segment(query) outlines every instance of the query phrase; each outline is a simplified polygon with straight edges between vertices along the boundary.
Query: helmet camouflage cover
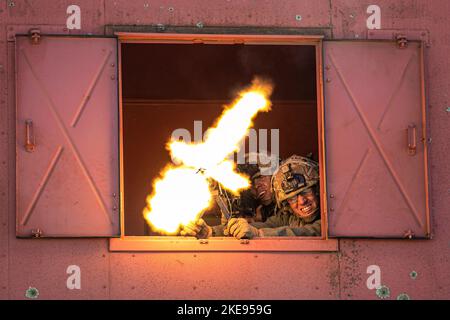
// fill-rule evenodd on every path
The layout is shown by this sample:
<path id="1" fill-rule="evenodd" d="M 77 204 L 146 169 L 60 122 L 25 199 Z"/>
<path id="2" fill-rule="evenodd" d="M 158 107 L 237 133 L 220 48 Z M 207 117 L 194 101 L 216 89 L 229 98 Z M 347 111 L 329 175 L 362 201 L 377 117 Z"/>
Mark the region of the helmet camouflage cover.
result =
<path id="1" fill-rule="evenodd" d="M 293 155 L 281 163 L 281 164 L 277 171 L 273 174 L 272 181 L 272 185 L 278 207 L 281 207 L 282 202 L 289 198 L 294 196 L 305 190 L 317 184 L 319 180 L 319 176 L 318 163 L 308 158 L 295 155 Z"/>

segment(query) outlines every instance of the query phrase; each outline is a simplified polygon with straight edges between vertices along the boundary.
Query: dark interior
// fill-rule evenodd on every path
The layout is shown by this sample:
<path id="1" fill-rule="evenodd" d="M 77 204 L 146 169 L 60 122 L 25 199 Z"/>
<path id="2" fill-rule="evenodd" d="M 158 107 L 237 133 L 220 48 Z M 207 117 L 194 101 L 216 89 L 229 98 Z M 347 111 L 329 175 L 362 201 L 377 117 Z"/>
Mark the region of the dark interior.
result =
<path id="1" fill-rule="evenodd" d="M 204 132 L 221 113 L 224 105 L 232 101 L 239 90 L 250 84 L 254 76 L 262 76 L 271 80 L 275 85 L 272 97 L 272 110 L 267 113 L 259 113 L 254 122 L 254 129 L 268 129 L 268 146 L 270 151 L 270 132 L 274 129 L 279 129 L 279 139 L 280 157 L 283 159 L 293 154 L 304 155 L 311 153 L 317 161 L 318 153 L 315 47 L 302 45 L 216 45 L 194 44 L 122 44 L 122 79 L 124 142 L 123 158 L 124 164 L 125 235 L 147 235 L 151 233 L 142 215 L 146 197 L 152 190 L 152 181 L 166 164 L 171 161 L 165 146 L 175 128 L 186 128 L 194 136 L 194 120 L 202 120 Z M 220 215 L 212 210 L 205 216 L 208 223 L 220 221 Z"/>

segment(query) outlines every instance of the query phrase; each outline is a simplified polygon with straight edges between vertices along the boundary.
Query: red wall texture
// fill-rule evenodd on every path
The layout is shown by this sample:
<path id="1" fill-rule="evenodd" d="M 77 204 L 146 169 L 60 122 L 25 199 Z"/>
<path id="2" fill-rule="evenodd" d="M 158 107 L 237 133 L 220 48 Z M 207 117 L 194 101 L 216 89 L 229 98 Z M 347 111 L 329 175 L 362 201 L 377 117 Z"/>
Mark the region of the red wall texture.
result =
<path id="1" fill-rule="evenodd" d="M 204 299 L 215 298 L 228 299 L 378 299 L 374 290 L 369 290 L 366 285 L 368 265 L 378 265 L 381 269 L 381 282 L 390 288 L 392 300 L 400 293 L 406 293 L 413 299 L 450 299 L 450 178 L 450 161 L 446 158 L 450 149 L 449 102 L 448 98 L 450 69 L 448 55 L 450 44 L 449 18 L 450 4 L 447 0 L 376 0 L 254 1 L 197 0 L 189 1 L 135 1 L 88 1 L 8 0 L 0 2 L 0 299 L 24 299 L 27 287 L 37 287 L 41 299 L 180 299 L 185 298 Z M 331 31 L 332 39 L 367 39 L 366 8 L 373 3 L 381 7 L 381 29 L 424 30 L 429 33 L 430 46 L 425 49 L 425 57 L 428 123 L 432 142 L 429 149 L 432 230 L 434 235 L 432 240 L 339 240 L 339 251 L 330 253 L 305 252 L 297 253 L 170 252 L 162 253 L 129 252 L 125 253 L 110 252 L 108 239 L 54 239 L 24 240 L 15 238 L 15 110 L 14 97 L 13 42 L 8 42 L 8 33 L 36 26 L 59 33 L 68 33 L 64 29 L 67 17 L 66 9 L 71 3 L 81 7 L 81 29 L 70 33 L 104 35 L 104 25 L 138 25 L 195 26 L 200 22 L 206 27 L 323 28 Z M 69 290 L 66 286 L 66 270 L 69 265 L 78 265 L 81 269 L 81 290 Z M 418 276 L 414 279 L 409 274 L 415 270 Z"/>

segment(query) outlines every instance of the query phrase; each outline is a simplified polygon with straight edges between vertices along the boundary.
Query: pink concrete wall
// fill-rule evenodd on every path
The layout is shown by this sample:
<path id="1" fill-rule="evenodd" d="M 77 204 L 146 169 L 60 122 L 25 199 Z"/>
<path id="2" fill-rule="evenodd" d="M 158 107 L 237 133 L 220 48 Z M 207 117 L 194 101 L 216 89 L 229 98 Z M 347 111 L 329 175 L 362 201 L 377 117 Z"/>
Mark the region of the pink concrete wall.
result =
<path id="1" fill-rule="evenodd" d="M 450 133 L 448 105 L 450 31 L 447 26 L 449 22 L 450 3 L 446 0 L 380 0 L 258 1 L 193 0 L 151 1 L 147 7 L 145 1 L 92 1 L 8 0 L 0 2 L 0 298 L 23 299 L 25 291 L 29 286 L 38 288 L 42 299 L 117 298 L 182 298 L 289 299 L 312 298 L 337 299 L 377 299 L 374 290 L 368 290 L 366 268 L 373 264 L 381 266 L 381 281 L 391 289 L 391 299 L 404 291 L 413 299 L 450 298 L 450 188 L 449 184 L 450 166 L 447 155 L 450 150 Z M 425 241 L 387 240 L 340 240 L 340 251 L 336 253 L 119 253 L 108 252 L 108 239 L 20 240 L 15 238 L 15 137 L 14 76 L 12 66 L 12 42 L 7 42 L 8 27 L 18 28 L 22 25 L 54 25 L 63 31 L 66 20 L 66 7 L 71 4 L 80 5 L 82 12 L 82 30 L 71 33 L 103 34 L 104 24 L 124 24 L 153 25 L 159 23 L 172 26 L 194 26 L 201 21 L 204 26 L 303 27 L 330 27 L 335 39 L 367 38 L 366 9 L 369 4 L 378 4 L 382 11 L 382 29 L 422 29 L 429 30 L 431 45 L 425 52 L 426 81 L 428 98 L 428 120 L 432 142 L 430 147 L 431 199 L 433 240 Z M 72 264 L 80 265 L 82 274 L 81 290 L 66 289 L 66 267 Z M 414 270 L 419 274 L 414 281 L 409 275 Z M 300 22 L 294 18 L 297 14 L 302 16 Z M 242 283 L 248 284 L 246 290 L 242 290 Z M 221 276 L 225 270 L 230 277 Z"/>

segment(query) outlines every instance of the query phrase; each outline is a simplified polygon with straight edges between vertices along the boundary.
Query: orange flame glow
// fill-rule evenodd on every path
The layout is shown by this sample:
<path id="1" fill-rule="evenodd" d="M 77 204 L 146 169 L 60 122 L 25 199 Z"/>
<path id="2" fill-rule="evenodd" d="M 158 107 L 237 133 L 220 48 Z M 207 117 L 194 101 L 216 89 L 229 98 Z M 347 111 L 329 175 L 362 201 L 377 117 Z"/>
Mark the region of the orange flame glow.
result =
<path id="1" fill-rule="evenodd" d="M 170 141 L 168 147 L 173 159 L 181 164 L 177 166 L 168 165 L 161 173 L 161 177 L 154 181 L 152 195 L 147 197 L 147 206 L 144 210 L 144 216 L 146 220 L 153 229 L 164 233 L 171 234 L 178 232 L 180 225 L 185 225 L 198 219 L 205 210 L 211 206 L 212 196 L 209 187 L 209 179 L 216 180 L 225 188 L 235 193 L 250 186 L 248 178 L 235 172 L 235 163 L 228 160 L 229 156 L 238 151 L 240 143 L 245 137 L 252 124 L 253 118 L 261 111 L 266 112 L 270 110 L 270 102 L 268 98 L 272 91 L 272 84 L 256 79 L 247 90 L 242 91 L 232 105 L 226 108 L 214 126 L 208 130 L 208 135 L 203 143 L 187 143 L 180 141 Z"/>

